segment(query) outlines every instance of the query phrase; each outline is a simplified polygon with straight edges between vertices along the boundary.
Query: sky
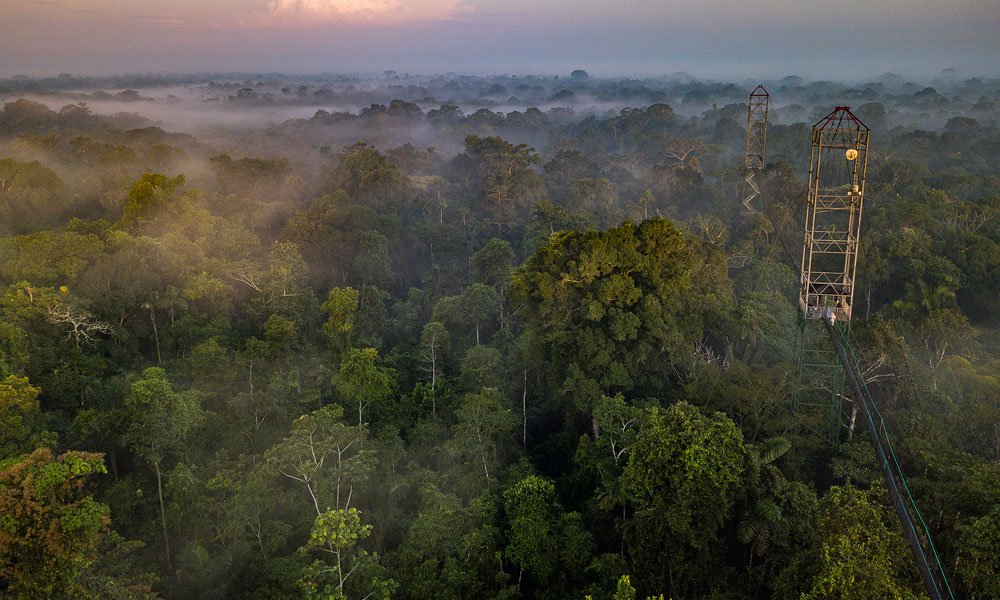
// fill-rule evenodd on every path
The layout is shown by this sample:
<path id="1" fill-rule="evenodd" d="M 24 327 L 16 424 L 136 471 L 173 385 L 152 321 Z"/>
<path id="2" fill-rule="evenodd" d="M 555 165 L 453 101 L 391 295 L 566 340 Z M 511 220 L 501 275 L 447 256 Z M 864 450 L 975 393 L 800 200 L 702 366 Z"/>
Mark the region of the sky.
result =
<path id="1" fill-rule="evenodd" d="M 947 67 L 969 76 L 1000 76 L 1000 0 L 758 0 L 750 3 L 737 0 L 0 0 L 0 76 L 105 75 L 128 73 L 248 72 L 315 73 L 379 73 L 385 70 L 416 74 L 455 72 L 473 74 L 564 74 L 578 68 L 605 77 L 662 75 L 682 71 L 701 77 L 738 79 L 779 77 L 793 73 L 811 79 L 862 80 L 888 71 L 911 76 L 934 76 Z"/>

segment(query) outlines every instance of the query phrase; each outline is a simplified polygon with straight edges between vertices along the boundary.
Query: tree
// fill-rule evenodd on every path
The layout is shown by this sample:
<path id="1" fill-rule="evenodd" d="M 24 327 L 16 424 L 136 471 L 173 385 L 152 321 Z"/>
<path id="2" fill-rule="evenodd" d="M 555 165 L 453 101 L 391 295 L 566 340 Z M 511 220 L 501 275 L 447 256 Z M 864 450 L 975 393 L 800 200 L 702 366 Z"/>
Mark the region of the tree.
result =
<path id="1" fill-rule="evenodd" d="M 335 287 L 329 290 L 327 300 L 322 304 L 321 309 L 326 312 L 329 316 L 323 327 L 338 354 L 346 349 L 348 338 L 353 329 L 353 318 L 358 306 L 359 294 L 356 289 L 349 287 Z"/>
<path id="2" fill-rule="evenodd" d="M 181 393 L 174 391 L 163 369 L 151 366 L 143 371 L 139 380 L 132 384 L 125 405 L 129 413 L 131 424 L 123 437 L 126 444 L 142 459 L 151 465 L 155 471 L 166 560 L 172 570 L 173 564 L 164 503 L 161 464 L 169 455 L 185 450 L 187 440 L 202 420 L 198 394 L 190 391 Z"/>
<path id="3" fill-rule="evenodd" d="M 287 158 L 269 159 L 244 157 L 234 161 L 228 154 L 222 154 L 209 158 L 210 165 L 224 193 L 235 193 L 252 196 L 256 195 L 262 190 L 273 190 L 283 183 L 291 171 L 289 162 Z"/>
<path id="4" fill-rule="evenodd" d="M 474 282 L 484 284 L 492 287 L 503 294 L 507 287 L 515 258 L 513 250 L 507 241 L 492 237 L 481 249 L 471 255 L 472 274 Z"/>
<path id="5" fill-rule="evenodd" d="M 484 345 L 478 345 L 470 348 L 462 359 L 460 367 L 460 381 L 464 389 L 468 391 L 474 391 L 489 387 L 498 388 L 504 383 L 503 362 L 503 357 L 500 351 L 492 347 Z"/>
<path id="6" fill-rule="evenodd" d="M 351 146 L 345 147 L 339 163 L 333 173 L 330 183 L 330 190 L 343 189 L 353 199 L 379 208 L 392 207 L 411 200 L 412 194 L 405 176 L 396 165 L 375 148 L 360 142 Z"/>
<path id="7" fill-rule="evenodd" d="M 317 516 L 308 540 L 301 550 L 305 553 L 319 553 L 324 557 L 307 566 L 299 583 L 305 594 L 305 598 L 312 600 L 346 600 L 350 597 L 357 597 L 366 592 L 363 598 L 379 598 L 387 600 L 395 586 L 394 580 L 371 577 L 369 585 L 361 584 L 357 585 L 357 596 L 347 594 L 351 590 L 345 587 L 350 582 L 357 581 L 377 564 L 378 557 L 355 549 L 359 543 L 370 535 L 373 526 L 361 524 L 361 513 L 355 508 L 342 509 L 330 509 Z"/>
<path id="8" fill-rule="evenodd" d="M 372 285 L 385 288 L 391 283 L 394 277 L 388 250 L 388 237 L 376 231 L 367 231 L 362 233 L 359 240 L 353 265 L 362 286 Z"/>
<path id="9" fill-rule="evenodd" d="M 476 497 L 465 506 L 456 495 L 443 492 L 431 484 L 424 484 L 419 489 L 420 508 L 408 528 L 403 542 L 397 555 L 400 561 L 400 591 L 403 598 L 421 598 L 432 597 L 450 600 L 496 596 L 496 585 L 504 586 L 507 576 L 503 570 L 503 561 L 499 560 L 503 546 L 502 532 L 498 526 L 499 498 L 491 494 L 484 494 Z M 505 588 L 508 593 L 514 590 Z"/>
<path id="10" fill-rule="evenodd" d="M 783 438 L 776 437 L 765 440 L 758 445 L 747 446 L 749 457 L 759 473 L 757 480 L 751 483 L 753 499 L 737 526 L 737 539 L 742 543 L 750 546 L 751 555 L 763 556 L 770 548 L 779 531 L 784 525 L 779 495 L 784 491 L 787 483 L 782 472 L 774 463 L 792 447 L 789 441 Z"/>
<path id="11" fill-rule="evenodd" d="M 959 557 L 957 561 L 957 571 L 966 589 L 966 597 L 975 600 L 1000 597 L 1000 522 L 1000 507 L 993 509 L 990 513 L 981 517 L 970 519 L 958 527 L 959 539 Z"/>
<path id="12" fill-rule="evenodd" d="M 620 212 L 618 195 L 610 181 L 604 178 L 588 177 L 571 181 L 569 195 L 565 203 L 571 211 L 588 215 L 593 217 L 600 228 L 610 227 L 620 222 Z"/>
<path id="13" fill-rule="evenodd" d="M 502 405 L 500 392 L 494 388 L 485 388 L 479 393 L 467 394 L 463 399 L 460 407 L 457 412 L 458 422 L 455 427 L 455 440 L 459 445 L 459 450 L 464 454 L 471 454 L 470 458 L 474 457 L 482 467 L 487 489 L 493 483 L 489 467 L 494 466 L 494 476 L 497 459 L 504 440 L 510 436 L 516 424 L 511 411 Z"/>
<path id="14" fill-rule="evenodd" d="M 38 398 L 40 390 L 30 384 L 27 378 L 9 375 L 5 378 L 0 378 L 0 459 L 30 451 L 43 446 L 54 446 L 55 436 L 43 429 L 44 417 L 40 409 Z"/>
<path id="15" fill-rule="evenodd" d="M 461 298 L 461 308 L 469 320 L 474 324 L 476 345 L 480 345 L 480 332 L 482 327 L 490 323 L 500 311 L 501 299 L 495 288 L 482 284 L 475 283 L 464 289 Z"/>
<path id="16" fill-rule="evenodd" d="M 431 378 L 432 418 L 437 419 L 435 393 L 438 376 L 442 369 L 443 360 L 449 348 L 450 343 L 448 331 L 442 323 L 433 321 L 423 327 L 421 332 L 420 345 L 421 360 L 424 364 L 423 369 L 429 373 Z"/>
<path id="17" fill-rule="evenodd" d="M 723 524 L 743 487 L 750 460 L 739 430 L 724 414 L 703 415 L 696 407 L 682 401 L 663 411 L 656 408 L 650 409 L 645 424 L 632 445 L 621 483 L 623 495 L 636 511 L 629 532 L 630 548 L 645 580 L 655 588 L 669 588 L 674 595 L 689 595 L 706 585 L 717 531 Z"/>
<path id="18" fill-rule="evenodd" d="M 305 487 L 317 516 L 322 515 L 325 506 L 340 509 L 350 508 L 354 487 L 366 481 L 372 469 L 372 452 L 362 448 L 368 433 L 363 425 L 353 426 L 342 423 L 343 409 L 337 405 L 331 404 L 296 419 L 288 436 L 265 453 L 266 462 L 273 471 L 291 480 L 299 482 Z"/>
<path id="19" fill-rule="evenodd" d="M 176 199 L 176 196 L 185 181 L 183 174 L 173 178 L 157 173 L 144 173 L 135 183 L 129 191 L 123 210 L 121 218 L 121 223 L 126 226 L 132 226 L 154 220 L 158 210 Z"/>
<path id="20" fill-rule="evenodd" d="M 100 454 L 70 451 L 55 457 L 48 448 L 39 448 L 30 454 L 0 460 L 0 571 L 9 581 L 7 592 L 11 597 L 26 600 L 41 598 L 79 598 L 78 577 L 95 559 L 99 541 L 110 523 L 109 509 L 84 492 L 84 487 L 92 476 L 107 472 Z"/>
<path id="21" fill-rule="evenodd" d="M 478 178 L 492 224 L 496 224 L 499 230 L 517 215 L 526 205 L 544 197 L 544 187 L 539 176 L 531 167 L 541 162 L 534 149 L 525 144 L 513 145 L 499 137 L 483 137 L 471 135 L 465 138 L 466 152 L 475 164 L 475 177 Z"/>
<path id="22" fill-rule="evenodd" d="M 570 593 L 583 569 L 589 564 L 594 547 L 590 533 L 583 528 L 579 513 L 565 513 L 558 501 L 553 483 L 537 476 L 531 475 L 520 480 L 505 491 L 503 497 L 510 530 L 510 539 L 507 549 L 507 554 L 521 570 L 522 574 L 528 572 L 539 590 L 560 591 L 562 596 Z M 519 586 L 522 579 L 519 575 Z"/>
<path id="23" fill-rule="evenodd" d="M 886 524 L 893 518 L 869 494 L 848 484 L 843 487 L 832 487 L 821 500 L 819 523 L 821 546 L 819 557 L 819 572 L 813 580 L 811 590 L 802 596 L 803 600 L 837 597 L 849 600 L 856 599 L 895 598 L 906 599 L 919 597 L 912 589 L 915 574 L 903 537 Z"/>
<path id="24" fill-rule="evenodd" d="M 555 234 L 514 275 L 513 288 L 525 303 L 526 328 L 533 333 L 533 355 L 551 369 L 553 393 L 562 399 L 572 399 L 578 409 L 587 414 L 600 396 L 622 393 L 636 397 L 658 393 L 668 384 L 670 371 L 688 363 L 696 340 L 701 338 L 702 314 L 712 304 L 701 300 L 713 291 L 709 289 L 694 289 L 695 261 L 685 236 L 665 219 L 654 219 L 637 226 L 630 223 L 606 231 L 568 232 Z"/>
<path id="25" fill-rule="evenodd" d="M 18 232 L 28 231 L 53 223 L 66 207 L 66 203 L 58 196 L 65 185 L 54 171 L 36 161 L 20 163 L 10 158 L 0 158 L 0 222 L 3 228 Z"/>
<path id="26" fill-rule="evenodd" d="M 503 493 L 505 509 L 510 525 L 510 541 L 507 551 L 509 556 L 522 570 L 531 572 L 539 582 L 546 582 L 552 575 L 558 566 L 558 548 L 555 528 L 558 522 L 559 511 L 557 504 L 555 488 L 551 482 L 536 476 L 528 476 Z"/>
<path id="27" fill-rule="evenodd" d="M 349 349 L 344 357 L 338 372 L 333 378 L 333 383 L 344 399 L 357 402 L 358 410 L 358 426 L 364 425 L 364 409 L 369 406 L 382 404 L 394 390 L 396 373 L 393 369 L 377 366 L 378 352 L 375 348 Z"/>

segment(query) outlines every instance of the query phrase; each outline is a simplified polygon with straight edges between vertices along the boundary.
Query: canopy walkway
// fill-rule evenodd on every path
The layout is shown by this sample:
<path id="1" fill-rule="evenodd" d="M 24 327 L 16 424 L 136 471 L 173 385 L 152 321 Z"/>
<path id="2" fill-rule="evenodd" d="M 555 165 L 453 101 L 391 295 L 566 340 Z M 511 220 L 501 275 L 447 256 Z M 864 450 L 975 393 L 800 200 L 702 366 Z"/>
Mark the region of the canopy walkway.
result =
<path id="1" fill-rule="evenodd" d="M 894 507 L 928 595 L 933 600 L 955 600 L 955 596 L 948 581 L 928 527 L 913 498 L 892 445 L 885 421 L 875 402 L 859 367 L 856 355 L 846 336 L 828 320 L 824 319 L 824 323 L 843 366 L 844 372 L 859 405 L 869 432 L 879 464 Z"/>

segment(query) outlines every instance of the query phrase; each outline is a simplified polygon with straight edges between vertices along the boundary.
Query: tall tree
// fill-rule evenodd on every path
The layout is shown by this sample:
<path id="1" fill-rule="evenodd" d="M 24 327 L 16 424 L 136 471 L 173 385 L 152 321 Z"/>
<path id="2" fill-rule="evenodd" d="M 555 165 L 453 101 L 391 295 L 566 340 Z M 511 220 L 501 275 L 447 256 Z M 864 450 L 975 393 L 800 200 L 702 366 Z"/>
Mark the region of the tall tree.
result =
<path id="1" fill-rule="evenodd" d="M 676 596 L 692 596 L 705 589 L 711 576 L 718 533 L 743 487 L 745 474 L 751 463 L 739 429 L 723 414 L 704 415 L 696 407 L 682 401 L 663 411 L 651 409 L 644 425 L 631 447 L 628 463 L 622 475 L 622 492 L 635 511 L 628 537 L 631 551 L 646 584 L 655 589 L 668 589 Z"/>
<path id="2" fill-rule="evenodd" d="M 334 384 L 346 402 L 357 402 L 358 426 L 365 424 L 364 411 L 366 407 L 383 404 L 394 390 L 396 374 L 395 370 L 377 365 L 378 351 L 373 348 L 350 349 L 345 355 L 338 372 L 333 379 Z"/>
<path id="3" fill-rule="evenodd" d="M 305 487 L 317 516 L 321 515 L 326 508 L 345 509 L 350 508 L 355 487 L 367 480 L 373 468 L 373 453 L 363 447 L 368 432 L 363 425 L 351 426 L 342 421 L 343 409 L 337 405 L 331 404 L 296 419 L 288 436 L 265 453 L 265 459 L 270 469 L 293 481 L 299 482 Z"/>
<path id="4" fill-rule="evenodd" d="M 550 368 L 552 392 L 562 399 L 571 399 L 586 415 L 601 396 L 619 393 L 637 397 L 662 391 L 670 380 L 670 371 L 688 364 L 696 340 L 702 336 L 702 313 L 708 305 L 700 300 L 714 290 L 693 288 L 694 257 L 683 234 L 665 219 L 654 219 L 637 226 L 630 223 L 601 232 L 567 232 L 554 234 L 514 275 L 514 289 L 526 302 L 526 325 L 533 334 L 533 353 Z"/>
<path id="5" fill-rule="evenodd" d="M 133 384 L 126 399 L 126 405 L 131 423 L 124 436 L 124 441 L 139 457 L 151 465 L 155 472 L 166 560 L 169 568 L 174 569 L 164 503 L 161 467 L 164 460 L 186 448 L 187 440 L 202 420 L 199 396 L 195 391 L 175 392 L 167 379 L 165 371 L 158 367 L 150 367 L 143 371 L 140 379 Z"/>
<path id="6" fill-rule="evenodd" d="M 487 489 L 491 486 L 496 474 L 497 460 L 505 439 L 510 437 L 516 424 L 515 420 L 510 410 L 503 406 L 500 392 L 494 388 L 485 388 L 480 393 L 466 394 L 458 411 L 458 422 L 455 427 L 455 441 L 460 452 L 481 465 Z"/>

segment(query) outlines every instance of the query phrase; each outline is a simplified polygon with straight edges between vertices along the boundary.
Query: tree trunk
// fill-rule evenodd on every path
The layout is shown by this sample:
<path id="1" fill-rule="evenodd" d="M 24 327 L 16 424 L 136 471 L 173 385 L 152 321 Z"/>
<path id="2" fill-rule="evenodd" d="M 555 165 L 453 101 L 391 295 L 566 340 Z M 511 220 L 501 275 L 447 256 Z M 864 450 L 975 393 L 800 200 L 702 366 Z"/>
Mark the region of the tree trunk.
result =
<path id="1" fill-rule="evenodd" d="M 527 381 L 527 370 L 524 368 L 523 375 L 523 382 L 522 405 L 522 413 L 523 417 L 522 426 L 522 446 L 526 451 L 526 434 L 527 424 L 526 403 Z"/>
<path id="2" fill-rule="evenodd" d="M 849 424 L 847 441 L 850 442 L 853 438 L 856 422 L 858 411 L 856 403 L 852 403 L 852 409 Z"/>
<path id="3" fill-rule="evenodd" d="M 157 487 L 159 502 L 161 519 L 161 523 L 163 531 L 166 557 L 169 571 L 173 574 L 174 570 L 170 547 L 168 532 L 165 517 L 165 509 L 162 488 L 162 482 L 159 462 L 153 462 L 157 480 Z"/>
<path id="4" fill-rule="evenodd" d="M 477 425 L 476 431 L 480 449 L 481 458 L 484 470 L 487 486 L 489 488 L 491 482 L 488 467 L 485 449 L 480 429 Z"/>
<path id="5" fill-rule="evenodd" d="M 151 303 L 149 304 L 150 312 L 150 317 L 153 330 L 157 360 L 157 365 L 161 367 L 162 363 L 160 345 L 158 334 L 158 329 L 155 316 L 155 309 Z"/>
<path id="6" fill-rule="evenodd" d="M 436 346 L 435 341 L 432 341 L 431 348 L 431 371 L 432 379 L 431 384 L 432 406 L 432 419 L 436 424 Z"/>

